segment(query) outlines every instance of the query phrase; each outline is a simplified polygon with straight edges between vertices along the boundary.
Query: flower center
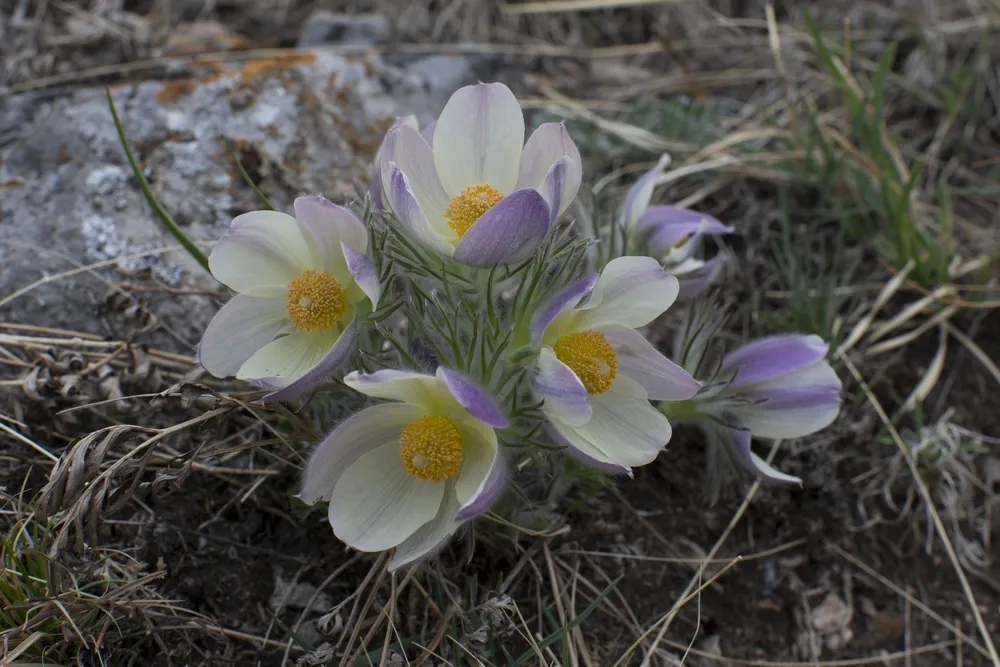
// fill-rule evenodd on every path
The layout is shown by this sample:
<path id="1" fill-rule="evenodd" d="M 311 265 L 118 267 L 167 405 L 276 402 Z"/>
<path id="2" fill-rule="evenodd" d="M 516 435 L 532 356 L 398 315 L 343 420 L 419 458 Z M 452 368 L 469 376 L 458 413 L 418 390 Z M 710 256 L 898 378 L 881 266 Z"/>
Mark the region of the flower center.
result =
<path id="1" fill-rule="evenodd" d="M 447 224 L 461 237 L 465 234 L 472 224 L 491 208 L 502 200 L 504 196 L 498 189 L 491 185 L 484 183 L 480 184 L 467 186 L 460 194 L 451 199 L 450 203 L 445 213 Z"/>
<path id="2" fill-rule="evenodd" d="M 561 336 L 554 346 L 556 357 L 572 369 L 590 394 L 602 393 L 610 389 L 616 377 L 618 366 L 618 356 L 603 333 L 595 330 L 586 330 Z"/>
<path id="3" fill-rule="evenodd" d="M 400 435 L 400 449 L 404 465 L 410 474 L 424 480 L 438 482 L 453 477 L 459 473 L 463 459 L 463 441 L 461 432 L 453 420 L 441 416 L 425 416 L 403 428 Z"/>
<path id="4" fill-rule="evenodd" d="M 343 288 L 339 282 L 326 272 L 308 270 L 294 278 L 288 286 L 286 301 L 286 308 L 290 319 L 300 333 L 333 327 L 344 314 L 346 307 L 346 297 Z"/>

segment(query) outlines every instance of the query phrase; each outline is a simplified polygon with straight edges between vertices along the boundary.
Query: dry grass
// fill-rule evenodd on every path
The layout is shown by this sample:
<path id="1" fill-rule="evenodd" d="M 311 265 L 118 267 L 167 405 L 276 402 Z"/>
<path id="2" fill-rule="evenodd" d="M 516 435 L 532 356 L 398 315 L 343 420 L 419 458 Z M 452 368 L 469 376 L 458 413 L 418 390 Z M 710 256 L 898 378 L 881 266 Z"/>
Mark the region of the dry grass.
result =
<path id="1" fill-rule="evenodd" d="M 749 564 L 806 554 L 814 534 L 753 549 L 753 531 L 774 495 L 753 484 L 703 547 L 686 539 L 685 523 L 660 523 L 624 483 L 615 490 L 620 522 L 636 526 L 627 543 L 586 532 L 595 508 L 571 493 L 553 521 L 521 527 L 505 519 L 477 524 L 472 564 L 458 546 L 427 568 L 389 576 L 384 560 L 297 546 L 212 534 L 211 527 L 250 506 L 282 523 L 319 523 L 288 500 L 307 443 L 316 439 L 314 413 L 260 409 L 243 386 L 206 380 L 189 357 L 140 345 L 132 335 L 113 341 L 25 322 L 0 325 L 0 461 L 25 491 L 10 494 L 0 520 L 7 529 L 0 580 L 38 584 L 17 589 L 16 622 L 5 619 L 0 660 L 15 666 L 46 652 L 52 660 L 124 664 L 157 644 L 164 655 L 202 663 L 385 665 L 675 665 L 686 661 L 740 665 L 1000 664 L 994 644 L 997 602 L 995 437 L 998 419 L 969 401 L 999 377 L 995 310 L 1000 304 L 996 170 L 1000 167 L 995 35 L 1000 7 L 985 0 L 939 3 L 815 3 L 816 27 L 811 31 L 803 6 L 777 8 L 763 2 L 702 4 L 596 0 L 517 3 L 372 0 L 366 8 L 397 17 L 393 44 L 367 47 L 392 54 L 461 53 L 498 55 L 527 73 L 508 75 L 535 110 L 567 117 L 582 143 L 600 206 L 667 150 L 674 158 L 657 196 L 704 209 L 738 226 L 744 238 L 722 293 L 738 304 L 728 336 L 734 338 L 787 328 L 812 330 L 838 343 L 836 357 L 850 382 L 843 420 L 820 440 L 782 445 L 803 460 L 827 464 L 844 477 L 842 492 L 858 511 L 820 537 L 841 576 L 858 579 L 901 609 L 902 637 L 861 656 L 818 646 L 810 590 L 793 588 L 796 627 L 811 643 L 803 654 L 787 636 L 777 655 L 753 654 L 753 641 L 775 647 L 762 633 L 724 657 L 701 642 L 711 626 L 739 622 L 755 633 L 754 619 L 728 617 L 722 594 L 744 592 Z M 197 18 L 184 2 L 143 16 L 118 9 L 77 10 L 67 3 L 0 2 L 1 90 L 9 93 L 161 75 L 192 60 L 164 27 Z M 183 528 L 202 540 L 230 540 L 234 557 L 293 561 L 299 569 L 274 608 L 245 611 L 264 630 L 251 632 L 164 594 L 167 571 L 135 557 L 141 528 L 166 512 L 160 501 L 182 498 L 208 487 L 207 517 Z M 254 2 L 240 19 L 221 13 L 250 50 L 206 39 L 202 50 L 224 59 L 286 53 L 311 2 Z M 131 307 L 136 289 L 111 271 L 118 260 L 50 275 L 0 298 L 0 309 L 45 285 L 77 276 L 102 281 Z M 884 557 L 912 536 L 945 584 L 919 590 Z M 253 37 L 264 16 L 279 24 L 275 39 Z M 700 525 L 701 497 L 658 498 L 686 505 Z M 848 597 L 855 587 L 823 580 L 809 585 Z M 133 308 L 140 338 L 158 325 Z M 303 636 L 319 615 L 323 630 L 319 645 Z M 290 600 L 298 583 L 308 585 L 307 600 Z M 670 598 L 648 599 L 649 581 Z M 323 615 L 314 606 L 321 599 L 337 600 Z"/>

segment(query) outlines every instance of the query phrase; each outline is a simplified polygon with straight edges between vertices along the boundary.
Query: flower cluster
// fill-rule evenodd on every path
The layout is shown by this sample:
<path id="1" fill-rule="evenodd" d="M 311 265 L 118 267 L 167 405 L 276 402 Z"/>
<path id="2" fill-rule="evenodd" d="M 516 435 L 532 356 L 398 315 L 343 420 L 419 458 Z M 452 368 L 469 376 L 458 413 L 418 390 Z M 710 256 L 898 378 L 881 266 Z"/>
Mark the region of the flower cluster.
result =
<path id="1" fill-rule="evenodd" d="M 199 361 L 213 376 L 242 378 L 262 389 L 264 403 L 305 397 L 338 376 L 351 391 L 378 401 L 341 421 L 316 448 L 306 468 L 300 498 L 309 505 L 326 500 L 331 527 L 342 541 L 363 552 L 395 549 L 390 568 L 418 561 L 442 546 L 463 523 L 490 510 L 513 482 L 511 458 L 565 462 L 565 454 L 600 470 L 631 475 L 632 468 L 652 462 L 672 437 L 671 419 L 694 422 L 756 475 L 778 481 L 798 481 L 773 469 L 750 450 L 751 435 L 769 438 L 799 437 L 827 426 L 838 413 L 840 382 L 825 360 L 826 344 L 811 336 L 781 336 L 754 342 L 723 357 L 709 377 L 699 377 L 722 321 L 717 309 L 700 309 L 711 317 L 687 318 L 675 364 L 640 332 L 679 300 L 700 301 L 726 257 L 701 258 L 701 239 L 734 231 L 708 215 L 673 206 L 650 206 L 654 188 L 668 161 L 664 158 L 632 187 L 615 217 L 596 238 L 586 238 L 564 217 L 581 186 L 584 164 L 563 123 L 542 124 L 526 140 L 523 113 L 509 88 L 494 82 L 465 87 L 454 93 L 435 123 L 421 129 L 413 117 L 398 119 L 386 136 L 373 164 L 370 197 L 354 211 L 315 195 L 297 198 L 293 215 L 263 210 L 238 216 L 208 259 L 213 276 L 237 293 L 208 325 L 199 349 Z M 602 253 L 610 238 L 626 239 L 616 251 Z"/>

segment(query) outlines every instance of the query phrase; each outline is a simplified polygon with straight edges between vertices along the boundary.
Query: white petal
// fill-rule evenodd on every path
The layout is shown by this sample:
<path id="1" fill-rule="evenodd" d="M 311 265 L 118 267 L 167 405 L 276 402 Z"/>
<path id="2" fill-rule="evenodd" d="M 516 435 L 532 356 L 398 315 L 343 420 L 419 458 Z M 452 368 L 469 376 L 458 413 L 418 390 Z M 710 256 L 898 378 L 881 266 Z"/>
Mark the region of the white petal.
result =
<path id="1" fill-rule="evenodd" d="M 439 549 L 457 529 L 460 524 L 455 518 L 459 507 L 453 488 L 449 485 L 445 490 L 440 506 L 434 518 L 423 526 L 399 545 L 388 565 L 389 571 L 394 571 L 398 568 L 429 556 Z"/>
<path id="2" fill-rule="evenodd" d="M 295 332 L 277 339 L 263 347 L 242 365 L 236 376 L 241 379 L 278 378 L 295 378 L 305 373 L 322 360 L 336 342 L 339 335 L 336 329 L 310 332 Z"/>
<path id="3" fill-rule="evenodd" d="M 652 462 L 671 438 L 671 427 L 666 418 L 648 403 L 645 390 L 636 382 L 627 377 L 619 376 L 615 380 L 610 390 L 590 397 L 593 413 L 591 420 L 581 427 L 571 427 L 555 424 L 562 435 L 585 454 L 601 462 L 624 467 L 643 465 Z"/>
<path id="4" fill-rule="evenodd" d="M 538 361 L 538 371 L 533 379 L 532 386 L 537 397 L 543 400 L 542 411 L 550 419 L 571 426 L 580 426 L 589 421 L 593 413 L 586 388 L 573 371 L 567 365 L 560 361 L 549 347 L 543 347 L 540 351 Z"/>
<path id="5" fill-rule="evenodd" d="M 283 296 L 290 281 L 305 270 L 318 268 L 310 251 L 309 240 L 301 225 L 292 216 L 272 211 L 256 211 L 241 215 L 234 219 L 227 233 L 214 247 L 209 258 L 209 265 L 214 277 L 236 291 L 250 296 L 269 297 Z"/>
<path id="6" fill-rule="evenodd" d="M 687 371 L 668 359 L 657 350 L 639 333 L 631 329 L 606 332 L 607 337 L 618 357 L 618 373 L 634 379 L 644 387 L 651 400 L 677 401 L 690 399 L 698 392 L 701 386 Z"/>
<path id="7" fill-rule="evenodd" d="M 284 297 L 262 298 L 237 295 L 218 312 L 207 327 L 198 349 L 198 360 L 208 371 L 217 377 L 232 377 L 248 359 L 261 348 L 270 343 L 283 327 L 289 323 Z"/>
<path id="8" fill-rule="evenodd" d="M 751 408 L 730 408 L 733 414 L 756 436 L 766 438 L 796 438 L 814 433 L 830 425 L 839 414 L 839 403 L 834 399 L 810 406 L 784 410 L 768 409 L 764 406 L 755 406 Z"/>
<path id="9" fill-rule="evenodd" d="M 573 326 L 578 330 L 612 327 L 636 328 L 644 326 L 667 310 L 677 297 L 679 286 L 677 279 L 663 270 L 657 261 L 648 257 L 625 256 L 612 260 L 603 270 L 588 303 L 584 305 L 576 315 Z"/>
<path id="10" fill-rule="evenodd" d="M 455 489 L 460 506 L 466 504 L 477 492 L 486 480 L 497 456 L 498 450 L 497 438 L 493 428 L 476 420 L 470 419 L 460 423 L 463 440 L 463 454 L 464 458 L 460 472 L 456 480 Z"/>
<path id="11" fill-rule="evenodd" d="M 460 418 L 468 415 L 453 397 L 446 383 L 438 377 L 407 371 L 385 369 L 369 374 L 365 374 L 355 371 L 348 374 L 344 379 L 345 384 L 359 392 L 371 397 L 405 402 L 420 407 L 430 414 Z"/>
<path id="12" fill-rule="evenodd" d="M 443 233 L 449 233 L 444 215 L 450 202 L 450 197 L 445 193 L 438 176 L 431 146 L 415 129 L 407 127 L 399 127 L 392 130 L 387 134 L 382 155 L 382 179 L 384 191 L 390 193 L 392 175 L 391 164 L 395 164 L 406 177 L 413 194 L 420 208 L 427 218 L 430 225 Z"/>
<path id="13" fill-rule="evenodd" d="M 329 519 L 337 537 L 352 547 L 362 551 L 382 551 L 398 545 L 436 516 L 447 484 L 423 480 L 409 474 L 404 466 L 397 442 L 383 445 L 362 455 L 344 471 L 335 484 L 330 497 Z"/>
<path id="14" fill-rule="evenodd" d="M 802 485 L 801 478 L 784 473 L 778 470 L 769 464 L 755 453 L 751 452 L 750 455 L 752 461 L 752 465 L 757 468 L 758 474 L 763 475 L 768 481 Z"/>
<path id="15" fill-rule="evenodd" d="M 433 141 L 434 162 L 444 190 L 453 198 L 467 186 L 484 183 L 492 185 L 505 194 L 513 192 L 517 183 L 520 157 L 525 131 L 523 113 L 513 93 L 502 83 L 467 85 L 452 95 L 438 119 Z"/>
<path id="16" fill-rule="evenodd" d="M 543 123 L 532 132 L 524 146 L 520 161 L 517 188 L 538 188 L 554 163 L 563 156 L 569 156 L 579 165 L 581 161 L 579 151 L 566 130 L 564 123 L 558 122 Z"/>
<path id="17" fill-rule="evenodd" d="M 398 443 L 400 433 L 405 426 L 420 419 L 423 413 L 420 409 L 406 404 L 392 403 L 375 405 L 356 413 L 343 422 L 316 447 L 307 464 L 302 489 L 298 497 L 309 505 L 329 498 L 335 484 L 347 468 L 363 454 L 388 443 Z"/>
<path id="18" fill-rule="evenodd" d="M 312 247 L 315 257 L 314 261 L 345 286 L 351 279 L 344 261 L 341 243 L 345 243 L 355 251 L 363 254 L 367 251 L 368 234 L 362 222 L 348 209 L 337 206 L 320 195 L 295 198 L 294 207 L 296 218 L 309 233 L 313 240 Z"/>

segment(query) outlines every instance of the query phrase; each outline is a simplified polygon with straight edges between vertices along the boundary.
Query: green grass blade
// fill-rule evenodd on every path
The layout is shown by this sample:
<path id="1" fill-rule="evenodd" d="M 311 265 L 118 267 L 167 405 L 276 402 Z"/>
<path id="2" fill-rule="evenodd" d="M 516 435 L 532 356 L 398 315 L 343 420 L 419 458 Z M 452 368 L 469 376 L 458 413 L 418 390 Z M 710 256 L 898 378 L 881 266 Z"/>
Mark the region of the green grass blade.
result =
<path id="1" fill-rule="evenodd" d="M 129 143 L 116 108 L 110 89 L 106 89 L 106 93 L 108 102 L 120 140 L 142 192 L 158 219 L 186 250 L 206 271 L 210 271 L 207 257 L 183 232 L 176 223 L 156 199 Z"/>
<path id="2" fill-rule="evenodd" d="M 266 207 L 272 211 L 276 210 L 267 197 L 254 182 L 243 166 L 231 142 L 227 139 L 223 138 L 224 145 L 226 146 L 227 151 L 235 164 L 242 178 Z"/>
<path id="3" fill-rule="evenodd" d="M 619 579 L 612 582 L 575 618 L 557 631 L 551 634 L 537 644 L 537 648 L 542 650 L 560 640 L 576 627 L 582 623 L 597 608 L 616 586 Z M 518 658 L 510 667 L 519 667 L 534 657 L 537 657 L 534 649 L 529 649 Z"/>

